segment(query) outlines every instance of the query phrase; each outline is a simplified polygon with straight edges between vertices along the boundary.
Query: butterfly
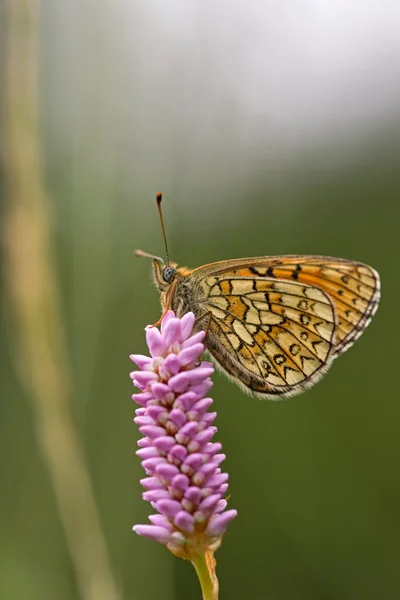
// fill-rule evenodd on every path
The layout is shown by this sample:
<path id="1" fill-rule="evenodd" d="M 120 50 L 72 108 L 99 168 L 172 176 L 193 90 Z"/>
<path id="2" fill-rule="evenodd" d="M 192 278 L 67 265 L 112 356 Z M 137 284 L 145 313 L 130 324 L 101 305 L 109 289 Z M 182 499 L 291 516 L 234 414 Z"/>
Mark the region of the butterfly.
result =
<path id="1" fill-rule="evenodd" d="M 370 322 L 377 309 L 380 295 L 380 282 L 378 273 L 371 267 L 359 262 L 324 256 L 296 255 L 234 259 L 216 262 L 190 270 L 169 262 L 161 206 L 161 193 L 157 198 L 167 255 L 167 264 L 160 258 L 137 250 L 138 255 L 151 257 L 153 261 L 153 279 L 161 294 L 161 304 L 164 311 L 171 309 L 179 316 L 191 311 L 207 331 L 205 344 L 215 363 L 229 378 L 250 394 L 269 399 L 278 399 L 295 395 L 308 389 L 321 379 L 336 358 L 345 351 L 358 339 Z"/>

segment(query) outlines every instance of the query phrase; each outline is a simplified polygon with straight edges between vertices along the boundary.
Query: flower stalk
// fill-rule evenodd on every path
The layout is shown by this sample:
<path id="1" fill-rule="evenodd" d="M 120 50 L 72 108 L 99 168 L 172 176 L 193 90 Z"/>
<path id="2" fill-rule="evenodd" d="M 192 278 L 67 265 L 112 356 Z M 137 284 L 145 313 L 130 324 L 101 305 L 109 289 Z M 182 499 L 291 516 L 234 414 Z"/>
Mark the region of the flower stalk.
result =
<path id="1" fill-rule="evenodd" d="M 216 562 L 212 551 L 206 552 L 203 554 L 199 554 L 193 557 L 192 562 L 197 574 L 200 584 L 203 596 L 203 600 L 218 600 L 219 585 L 215 570 Z"/>

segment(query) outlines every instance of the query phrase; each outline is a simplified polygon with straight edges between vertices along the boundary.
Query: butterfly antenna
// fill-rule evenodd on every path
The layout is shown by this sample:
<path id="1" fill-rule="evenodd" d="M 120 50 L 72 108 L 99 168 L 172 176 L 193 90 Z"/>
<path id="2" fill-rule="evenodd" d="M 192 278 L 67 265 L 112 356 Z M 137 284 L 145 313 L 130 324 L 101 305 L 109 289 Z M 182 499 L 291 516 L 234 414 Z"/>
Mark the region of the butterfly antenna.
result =
<path id="1" fill-rule="evenodd" d="M 167 241 L 164 223 L 163 218 L 162 210 L 161 208 L 162 194 L 163 193 L 159 192 L 156 197 L 157 202 L 157 206 L 159 214 L 162 232 L 165 246 L 166 256 L 166 265 L 169 265 L 169 255 Z"/>
<path id="2" fill-rule="evenodd" d="M 164 262 L 162 258 L 149 253 L 143 251 L 139 249 L 134 251 L 136 256 L 148 258 L 153 259 L 161 263 L 162 264 L 164 264 Z"/>

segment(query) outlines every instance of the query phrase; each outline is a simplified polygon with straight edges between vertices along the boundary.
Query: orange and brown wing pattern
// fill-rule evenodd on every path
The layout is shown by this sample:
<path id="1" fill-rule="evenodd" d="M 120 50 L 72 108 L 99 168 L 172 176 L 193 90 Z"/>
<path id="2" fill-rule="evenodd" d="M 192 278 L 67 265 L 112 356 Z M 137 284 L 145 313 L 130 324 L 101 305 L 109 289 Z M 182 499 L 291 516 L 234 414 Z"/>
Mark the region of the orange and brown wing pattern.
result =
<path id="1" fill-rule="evenodd" d="M 321 289 L 295 282 L 238 273 L 233 277 L 225 275 L 207 277 L 201 282 L 206 300 L 202 306 L 212 314 L 207 341 L 208 348 L 221 367 L 253 393 L 273 398 L 295 394 L 311 386 L 322 376 L 331 361 L 335 332 L 335 312 L 329 297 Z"/>
<path id="2" fill-rule="evenodd" d="M 336 318 L 336 329 L 334 354 L 338 356 L 353 344 L 366 328 L 377 309 L 380 295 L 380 283 L 378 273 L 371 267 L 361 263 L 323 256 L 283 256 L 226 261 L 209 265 L 213 271 L 226 277 L 257 278 L 271 278 L 278 281 L 289 280 L 315 287 L 323 291 L 330 299 L 334 307 Z"/>

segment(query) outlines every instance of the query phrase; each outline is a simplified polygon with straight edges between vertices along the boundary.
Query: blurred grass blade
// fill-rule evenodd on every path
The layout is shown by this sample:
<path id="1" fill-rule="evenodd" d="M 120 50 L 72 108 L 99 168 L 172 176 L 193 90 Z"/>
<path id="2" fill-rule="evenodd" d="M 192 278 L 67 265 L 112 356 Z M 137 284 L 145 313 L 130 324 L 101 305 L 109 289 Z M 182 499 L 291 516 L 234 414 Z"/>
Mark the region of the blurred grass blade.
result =
<path id="1" fill-rule="evenodd" d="M 5 18 L 3 47 L 4 51 L 3 79 L 0 86 L 2 95 L 3 167 L 6 197 L 3 236 L 5 247 L 5 269 L 7 301 L 15 337 L 14 358 L 20 381 L 32 403 L 35 418 L 36 438 L 51 477 L 81 595 L 84 600 L 116 600 L 120 597 L 111 570 L 79 438 L 71 416 L 70 402 L 71 388 L 68 374 L 62 321 L 51 239 L 51 207 L 43 185 L 41 171 L 41 155 L 38 120 L 39 42 L 38 38 L 40 2 L 33 0 L 7 0 L 2 10 Z"/>

